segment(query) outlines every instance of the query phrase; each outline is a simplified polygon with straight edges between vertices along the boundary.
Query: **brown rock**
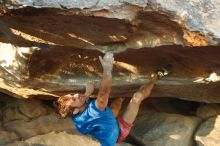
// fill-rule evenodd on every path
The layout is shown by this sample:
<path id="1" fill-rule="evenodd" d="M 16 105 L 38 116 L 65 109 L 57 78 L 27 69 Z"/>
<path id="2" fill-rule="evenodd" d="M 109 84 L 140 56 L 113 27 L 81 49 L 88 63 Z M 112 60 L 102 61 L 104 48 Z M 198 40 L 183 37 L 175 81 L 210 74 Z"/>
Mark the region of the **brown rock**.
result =
<path id="1" fill-rule="evenodd" d="M 17 135 L 13 132 L 9 132 L 4 129 L 1 124 L 2 124 L 0 120 L 0 145 L 5 145 L 3 144 L 9 143 L 15 141 L 19 139 Z"/>
<path id="2" fill-rule="evenodd" d="M 54 132 L 50 132 L 50 133 L 33 137 L 24 141 L 30 145 L 31 144 L 45 145 L 60 146 L 89 146 L 100 146 L 100 144 L 96 141 L 89 137 L 81 135 L 75 134 L 69 134 L 65 132 L 56 133 Z"/>
<path id="3" fill-rule="evenodd" d="M 28 121 L 34 118 L 36 118 L 50 113 L 48 112 L 52 112 L 52 109 L 44 105 L 38 100 L 34 99 L 18 100 L 14 99 L 14 100 L 5 104 L 5 107 L 3 113 L 3 117 L 4 123 L 5 123 L 16 120 L 21 120 Z"/>
<path id="4" fill-rule="evenodd" d="M 71 120 L 69 119 L 63 120 L 65 119 L 60 119 L 57 114 L 51 113 L 51 114 L 34 119 L 30 121 L 18 120 L 5 123 L 4 122 L 4 127 L 9 131 L 13 131 L 17 133 L 18 135 L 24 139 L 30 138 L 30 137 L 42 134 L 48 133 L 52 131 L 60 131 L 67 130 L 74 131 L 74 125 L 73 125 Z"/>
<path id="5" fill-rule="evenodd" d="M 14 132 L 10 132 L 6 131 L 0 129 L 0 145 L 4 145 L 5 144 L 10 143 L 19 139 L 19 138 Z"/>
<path id="6" fill-rule="evenodd" d="M 197 110 L 197 116 L 203 118 L 203 119 L 207 119 L 211 117 L 216 116 L 220 114 L 220 105 L 218 104 L 214 104 L 214 103 L 212 104 L 202 104 Z"/>
<path id="7" fill-rule="evenodd" d="M 100 146 L 99 142 L 87 136 L 74 133 L 59 132 L 59 133 L 54 132 L 50 132 L 50 133 L 33 137 L 28 139 L 22 142 L 20 141 L 18 141 L 4 146 L 13 146 L 13 144 L 17 144 L 17 146 L 40 145 L 62 146 Z M 116 144 L 116 146 L 133 146 L 131 145 L 123 142 L 121 143 Z"/>
<path id="8" fill-rule="evenodd" d="M 215 0 L 210 2 L 194 0 L 190 1 L 179 1 L 175 0 L 171 1 L 160 0 L 110 1 L 105 0 L 99 1 L 92 0 L 86 3 L 82 1 L 76 3 L 64 0 L 62 4 L 56 0 L 52 2 L 47 0 L 38 1 L 34 0 L 10 1 L 2 2 L 3 6 L 0 9 L 1 18 L 0 23 L 0 91 L 17 98 L 22 98 L 39 97 L 43 99 L 54 98 L 69 92 L 76 92 L 84 89 L 85 81 L 85 77 L 95 81 L 97 86 L 100 81 L 102 70 L 98 58 L 104 52 L 111 51 L 115 52 L 114 76 L 112 97 L 124 96 L 129 97 L 142 84 L 149 79 L 149 75 L 157 68 L 165 65 L 168 63 L 173 63 L 173 72 L 169 77 L 157 82 L 157 86 L 152 93 L 151 97 L 172 97 L 202 102 L 213 103 L 220 103 L 219 94 L 218 90 L 220 90 L 218 72 L 220 67 L 219 62 L 220 55 L 219 51 L 220 25 L 220 10 L 219 3 Z M 209 76 L 214 72 L 216 73 L 215 81 L 211 80 Z M 4 7 L 11 8 L 5 12 L 2 12 Z"/>
<path id="9" fill-rule="evenodd" d="M 45 115 L 46 115 L 53 111 L 52 110 L 50 107 L 46 106 L 39 101 L 41 100 L 32 99 L 28 100 L 19 100 L 20 103 L 18 103 L 18 109 L 22 114 L 31 119 L 39 117 Z"/>

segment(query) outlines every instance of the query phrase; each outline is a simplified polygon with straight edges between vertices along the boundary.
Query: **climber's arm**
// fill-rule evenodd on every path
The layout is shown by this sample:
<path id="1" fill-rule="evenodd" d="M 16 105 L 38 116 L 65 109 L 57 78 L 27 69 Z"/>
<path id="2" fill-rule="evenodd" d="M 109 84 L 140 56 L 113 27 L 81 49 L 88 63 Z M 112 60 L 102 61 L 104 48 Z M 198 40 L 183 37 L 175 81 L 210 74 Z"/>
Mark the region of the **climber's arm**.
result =
<path id="1" fill-rule="evenodd" d="M 91 94 L 92 96 L 93 91 L 94 93 L 95 87 L 94 82 L 87 82 L 86 86 L 86 90 L 84 94 L 86 96 L 87 100 Z"/>
<path id="2" fill-rule="evenodd" d="M 111 53 L 106 53 L 104 57 L 103 56 L 103 60 L 101 57 L 99 58 L 103 68 L 103 74 L 100 86 L 98 93 L 98 95 L 96 101 L 96 107 L 101 110 L 104 110 L 108 103 L 109 95 L 111 90 L 112 82 L 112 77 L 113 61 L 114 61 L 113 54 Z"/>

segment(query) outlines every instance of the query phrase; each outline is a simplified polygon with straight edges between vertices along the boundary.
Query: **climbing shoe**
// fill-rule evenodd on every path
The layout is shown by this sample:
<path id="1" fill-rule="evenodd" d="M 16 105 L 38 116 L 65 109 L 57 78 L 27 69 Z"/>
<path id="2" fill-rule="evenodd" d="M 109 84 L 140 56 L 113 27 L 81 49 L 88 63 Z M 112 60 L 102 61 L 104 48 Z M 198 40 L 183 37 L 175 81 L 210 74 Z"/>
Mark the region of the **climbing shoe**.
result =
<path id="1" fill-rule="evenodd" d="M 156 70 L 155 73 L 158 77 L 159 78 L 161 78 L 167 75 L 171 72 L 172 68 L 172 66 L 173 65 L 169 64 L 165 66 Z"/>

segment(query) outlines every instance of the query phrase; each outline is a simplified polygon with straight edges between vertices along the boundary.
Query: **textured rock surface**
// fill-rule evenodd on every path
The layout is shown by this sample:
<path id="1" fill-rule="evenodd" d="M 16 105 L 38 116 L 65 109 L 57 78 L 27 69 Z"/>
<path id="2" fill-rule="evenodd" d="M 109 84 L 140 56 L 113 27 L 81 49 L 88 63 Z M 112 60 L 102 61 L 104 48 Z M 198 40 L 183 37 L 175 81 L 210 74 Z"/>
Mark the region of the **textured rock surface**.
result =
<path id="1" fill-rule="evenodd" d="M 9 132 L 3 129 L 2 126 L 1 121 L 0 124 L 0 145 L 1 145 L 12 142 L 18 140 L 18 136 L 13 132 Z"/>
<path id="2" fill-rule="evenodd" d="M 70 119 L 60 119 L 57 114 L 54 114 L 54 110 L 51 109 L 48 102 L 40 102 L 39 100 L 33 99 L 23 100 L 19 99 L 15 99 L 6 95 L 0 94 L 0 103 L 4 103 L 0 107 L 0 111 L 3 110 L 3 116 L 0 120 L 0 146 L 28 146 L 41 145 L 62 146 L 60 145 L 67 146 L 98 146 L 100 145 L 97 141 L 87 136 L 84 136 L 78 133 L 74 127 Z M 121 143 L 116 146 L 132 146 L 129 144 L 125 143 Z"/>
<path id="3" fill-rule="evenodd" d="M 12 146 L 16 145 L 20 146 L 37 145 L 43 145 L 60 146 L 89 146 L 100 146 L 100 144 L 96 141 L 95 140 L 90 138 L 90 137 L 77 134 L 68 133 L 64 132 L 54 133 L 56 132 L 50 132 L 50 133 L 33 137 L 22 142 L 17 142 L 5 145 L 6 146 Z M 116 146 L 132 146 L 132 145 L 125 143 L 118 143 L 120 144 L 116 144 Z"/>
<path id="4" fill-rule="evenodd" d="M 154 71 L 156 67 L 160 67 L 172 62 L 173 67 L 173 71 L 170 76 L 159 81 L 157 83 L 152 93 L 152 97 L 174 97 L 197 101 L 208 102 L 220 102 L 219 95 L 219 82 L 212 82 L 208 80 L 211 72 L 219 72 L 219 61 L 220 55 L 218 47 L 211 48 L 207 47 L 188 48 L 177 46 L 165 46 L 167 47 L 147 48 L 136 50 L 130 50 L 115 55 L 115 60 L 114 71 L 112 97 L 125 96 L 131 96 L 141 84 L 145 83 L 149 77 L 150 73 Z M 83 90 L 87 80 L 94 80 L 96 84 L 96 88 L 98 88 L 101 76 L 101 67 L 97 57 L 102 55 L 100 52 L 92 50 L 85 50 L 73 48 L 58 47 L 54 48 L 47 48 L 34 51 L 34 53 L 26 52 L 22 52 L 22 48 L 14 49 L 10 44 L 7 49 L 12 49 L 12 56 L 7 52 L 1 56 L 10 56 L 12 60 L 11 62 L 7 60 L 1 65 L 8 65 L 1 68 L 1 75 L 2 77 L 0 86 L 2 92 L 6 93 L 19 98 L 38 97 L 46 99 L 50 97 L 55 97 L 69 92 L 73 92 L 79 90 Z M 220 79 L 216 76 L 217 81 Z M 203 60 L 201 62 L 197 60 Z"/>
<path id="5" fill-rule="evenodd" d="M 47 116 L 43 116 L 29 122 L 26 122 L 22 120 L 18 120 L 6 123 L 4 123 L 4 127 L 9 131 L 13 131 L 17 133 L 19 137 L 21 137 L 25 139 L 29 138 L 33 136 L 42 134 L 47 133 L 51 131 L 59 131 L 66 130 L 70 129 L 70 130 L 74 128 L 69 118 L 69 121 L 61 119 L 56 115 L 52 114 L 51 114 Z M 37 127 L 39 128 L 36 128 Z"/>
<path id="6" fill-rule="evenodd" d="M 198 146 L 214 146 L 214 145 L 218 146 L 220 142 L 219 138 L 220 132 L 220 117 L 219 115 L 215 117 L 213 117 L 208 119 L 200 125 L 195 135 L 195 139 Z"/>
<path id="7" fill-rule="evenodd" d="M 197 110 L 197 116 L 200 117 L 204 119 L 208 119 L 208 118 L 216 116 L 220 114 L 220 105 L 218 104 L 204 104 L 200 106 Z"/>
<path id="8" fill-rule="evenodd" d="M 53 131 L 61 131 L 65 130 L 74 131 L 75 129 L 70 119 L 65 119 L 65 120 L 58 117 L 58 115 L 54 113 L 54 110 L 35 99 L 36 100 L 23 100 L 13 99 L 13 100 L 6 102 L 4 106 L 3 107 L 3 113 L 2 124 L 4 128 L 8 131 L 13 132 L 15 132 L 19 138 L 24 139 L 30 138 L 30 137 L 38 135 L 47 133 Z"/>
<path id="9" fill-rule="evenodd" d="M 50 114 L 52 111 L 53 110 L 48 107 L 44 107 L 40 101 L 38 100 L 30 99 L 32 100 L 16 100 L 11 102 L 6 105 L 5 106 L 3 110 L 3 117 L 4 123 L 11 122 L 11 121 L 20 120 L 29 121 L 32 119 L 37 118 L 41 116 Z"/>
<path id="10" fill-rule="evenodd" d="M 208 35 L 214 36 L 214 38 L 220 38 L 220 33 L 218 29 L 220 25 L 220 4 L 218 0 L 214 0 L 210 1 L 206 0 L 189 0 L 183 1 L 171 0 L 167 1 L 163 0 L 145 0 L 147 1 L 139 0 L 113 0 L 115 1 L 101 0 L 102 1 L 94 0 L 90 1 L 84 0 L 80 1 L 62 0 L 56 0 L 52 1 L 44 0 L 40 1 L 36 0 L 18 0 L 12 1 L 8 0 L 7 3 L 9 3 L 8 7 L 11 8 L 10 6 L 14 7 L 18 6 L 21 7 L 27 6 L 42 7 L 65 8 L 72 8 L 89 9 L 89 11 L 101 10 L 104 9 L 108 11 L 105 13 L 101 13 L 102 15 L 116 18 L 132 20 L 132 16 L 135 16 L 135 14 L 132 15 L 132 9 L 127 8 L 123 8 L 130 5 L 138 6 L 138 7 L 156 11 L 160 11 L 169 15 L 173 15 L 175 19 L 186 26 L 189 30 L 202 32 L 203 34 Z M 134 13 L 138 11 L 134 11 Z"/>
<path id="11" fill-rule="evenodd" d="M 189 106 L 196 105 L 194 102 L 177 101 L 177 99 L 171 100 L 173 99 L 147 99 L 142 104 L 137 118 L 133 128 L 132 133 L 142 139 L 146 145 L 157 146 L 193 146 L 194 140 L 195 139 L 198 146 L 218 146 L 219 142 L 219 115 L 215 117 L 210 118 L 202 122 L 200 118 L 193 116 L 185 116 L 180 114 L 191 115 L 195 114 L 196 109 Z M 41 102 L 35 99 L 27 100 L 16 99 L 0 94 L 0 111 L 3 110 L 3 116 L 0 120 L 0 146 L 26 146 L 47 145 L 58 146 L 62 145 L 67 146 L 83 146 L 92 145 L 97 146 L 101 144 L 89 137 L 80 135 L 74 128 L 72 123 L 59 119 L 53 112 L 49 106 L 50 104 L 44 101 Z M 214 104 L 208 104 L 199 108 L 202 111 L 201 109 L 212 109 Z M 117 146 L 133 146 L 130 144 L 124 142 L 116 145 Z M 172 104 L 176 104 L 177 107 L 168 107 Z M 200 111 L 200 115 L 206 115 L 206 113 Z M 125 100 L 124 107 L 126 107 L 128 100 Z M 172 113 L 180 113 L 178 114 L 170 114 Z M 164 111 L 170 113 L 163 113 Z M 3 120 L 6 118 L 7 116 L 7 120 Z"/>
<path id="12" fill-rule="evenodd" d="M 135 122 L 135 126 L 132 132 L 134 134 L 142 139 L 146 145 L 157 146 L 187 146 L 192 146 L 193 144 L 193 135 L 194 131 L 201 120 L 199 118 L 195 117 L 189 117 L 175 114 L 157 113 L 150 113 L 150 114 L 142 116 L 137 118 L 137 122 Z"/>
<path id="13" fill-rule="evenodd" d="M 50 133 L 38 136 L 36 136 L 32 138 L 25 140 L 25 144 L 32 145 L 36 145 L 34 144 L 41 145 L 46 145 L 59 146 L 63 145 L 64 146 L 87 146 L 88 144 L 92 146 L 100 146 L 100 144 L 92 139 L 86 136 L 81 135 L 77 134 L 69 134 L 65 132 L 55 133 L 56 132 L 52 132 Z"/>
<path id="14" fill-rule="evenodd" d="M 101 52 L 112 51 L 117 52 L 115 65 L 112 97 L 124 96 L 129 97 L 142 84 L 146 82 L 151 72 L 157 68 L 169 63 L 173 63 L 173 73 L 168 77 L 158 82 L 152 93 L 152 97 L 172 97 L 203 102 L 220 103 L 219 91 L 220 55 L 219 40 L 220 34 L 219 29 L 220 21 L 220 3 L 216 0 L 209 1 L 205 0 L 178 1 L 174 0 L 167 1 L 161 0 L 128 0 L 121 1 L 116 0 L 112 1 L 103 0 L 99 1 L 78 1 L 60 0 L 50 1 L 44 0 L 40 1 L 36 0 L 8 0 L 1 3 L 0 12 L 1 16 L 0 21 L 0 91 L 18 98 L 22 98 L 39 97 L 43 99 L 53 98 L 68 92 L 82 91 L 87 79 L 95 81 L 98 88 L 102 70 L 98 58 Z M 216 73 L 213 84 L 209 76 L 212 72 Z"/>

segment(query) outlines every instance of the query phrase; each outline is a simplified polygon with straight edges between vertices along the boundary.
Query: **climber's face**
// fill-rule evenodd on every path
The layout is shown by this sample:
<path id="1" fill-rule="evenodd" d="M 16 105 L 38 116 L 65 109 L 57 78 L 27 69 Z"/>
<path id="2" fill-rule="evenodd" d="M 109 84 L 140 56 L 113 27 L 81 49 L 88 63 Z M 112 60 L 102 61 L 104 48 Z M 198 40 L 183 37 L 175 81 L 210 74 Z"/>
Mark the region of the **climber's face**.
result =
<path id="1" fill-rule="evenodd" d="M 77 93 L 75 94 L 69 94 L 65 95 L 66 99 L 67 97 L 68 99 L 65 104 L 71 109 L 73 109 L 73 113 L 74 115 L 78 113 L 79 112 L 81 107 L 85 104 L 86 100 L 86 99 L 85 95 L 84 95 Z"/>

